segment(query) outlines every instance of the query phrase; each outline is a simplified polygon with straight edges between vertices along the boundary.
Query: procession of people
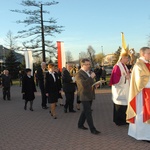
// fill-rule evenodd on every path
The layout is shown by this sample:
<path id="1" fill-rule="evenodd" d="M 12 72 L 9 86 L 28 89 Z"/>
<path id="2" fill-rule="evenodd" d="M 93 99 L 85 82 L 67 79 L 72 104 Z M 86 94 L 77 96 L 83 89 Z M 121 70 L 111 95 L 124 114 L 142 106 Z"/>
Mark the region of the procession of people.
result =
<path id="1" fill-rule="evenodd" d="M 118 126 L 129 126 L 128 135 L 138 140 L 142 140 L 148 142 L 150 142 L 150 79 L 150 47 L 142 47 L 140 50 L 140 56 L 130 70 L 127 65 L 131 59 L 129 54 L 127 50 L 122 49 L 119 58 L 117 62 L 114 66 L 110 78 L 109 85 L 112 91 L 113 110 L 112 121 Z M 60 105 L 64 109 L 64 113 L 77 113 L 74 106 L 75 102 L 75 92 L 77 91 L 77 96 L 76 102 L 77 106 L 77 110 L 80 110 L 80 105 L 82 106 L 81 110 L 81 114 L 78 121 L 77 126 L 80 129 L 84 130 L 88 130 L 89 127 L 91 133 L 97 135 L 101 133 L 94 125 L 94 121 L 92 115 L 92 103 L 95 96 L 95 90 L 100 86 L 100 82 L 96 82 L 101 79 L 101 74 L 103 74 L 103 80 L 107 80 L 104 76 L 107 72 L 103 72 L 104 68 L 100 68 L 96 67 L 94 71 L 91 70 L 91 61 L 87 58 L 83 58 L 80 63 L 80 69 L 75 67 L 71 64 L 67 63 L 65 68 L 63 68 L 61 73 L 59 70 L 54 64 L 50 63 L 48 65 L 44 62 L 41 63 L 41 68 L 36 72 L 37 74 L 39 88 L 41 91 L 41 105 L 43 109 L 49 108 L 49 112 L 54 119 L 60 118 L 57 114 L 57 109 L 58 101 L 61 97 Z M 19 84 L 22 89 L 22 99 L 25 100 L 24 105 L 24 110 L 28 109 L 27 103 L 30 101 L 30 105 L 29 110 L 34 112 L 33 106 L 33 102 L 36 98 L 34 94 L 37 91 L 34 76 L 30 75 L 32 70 L 29 68 L 25 68 L 25 74 L 21 78 L 21 84 Z M 2 77 L 1 84 L 3 88 L 3 100 L 11 100 L 10 91 L 11 82 L 11 78 L 8 70 L 4 70 Z M 84 125 L 87 120 L 88 127 Z M 62 92 L 64 92 L 64 96 L 62 96 Z"/>

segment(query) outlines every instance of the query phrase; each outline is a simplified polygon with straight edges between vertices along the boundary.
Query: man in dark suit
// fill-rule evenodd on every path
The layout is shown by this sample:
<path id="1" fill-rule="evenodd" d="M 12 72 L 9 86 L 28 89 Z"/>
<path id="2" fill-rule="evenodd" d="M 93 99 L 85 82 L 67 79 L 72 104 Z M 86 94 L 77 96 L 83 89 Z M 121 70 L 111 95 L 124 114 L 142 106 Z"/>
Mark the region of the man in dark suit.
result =
<path id="1" fill-rule="evenodd" d="M 96 129 L 93 123 L 92 113 L 91 108 L 92 100 L 93 100 L 95 95 L 94 91 L 94 87 L 92 87 L 94 80 L 93 80 L 95 77 L 96 76 L 94 72 L 90 73 L 90 61 L 87 59 L 82 59 L 81 62 L 81 67 L 80 71 L 76 74 L 75 78 L 78 89 L 78 93 L 80 98 L 80 100 L 83 106 L 83 110 L 80 116 L 78 123 L 78 128 L 85 130 L 89 129 L 84 126 L 85 121 L 86 119 L 89 126 L 90 130 L 92 134 L 99 134 L 100 132 L 96 130 Z"/>
<path id="2" fill-rule="evenodd" d="M 48 108 L 47 105 L 47 98 L 45 90 L 45 84 L 46 70 L 46 63 L 44 62 L 41 63 L 41 68 L 37 70 L 37 75 L 39 83 L 39 85 L 41 92 L 42 100 L 42 104 L 41 104 L 43 109 L 47 109 Z"/>
<path id="3" fill-rule="evenodd" d="M 3 94 L 3 99 L 6 100 L 6 96 L 7 96 L 7 100 L 10 100 L 10 94 L 11 80 L 11 76 L 9 75 L 9 71 L 8 70 L 4 70 L 3 72 L 4 74 L 2 76 L 2 80 Z"/>
<path id="4" fill-rule="evenodd" d="M 67 113 L 68 106 L 69 108 L 69 112 L 76 112 L 73 108 L 74 98 L 75 86 L 75 82 L 73 82 L 73 78 L 75 78 L 70 75 L 70 70 L 72 69 L 72 65 L 71 64 L 67 64 L 66 67 L 66 69 L 63 69 L 62 74 L 63 92 L 64 91 L 66 97 L 66 101 L 64 107 L 64 112 Z"/>
<path id="5" fill-rule="evenodd" d="M 96 78 L 95 76 L 96 81 L 99 81 L 102 73 L 102 70 L 100 66 L 99 68 L 98 64 L 94 70 L 95 75 L 96 73 Z"/>

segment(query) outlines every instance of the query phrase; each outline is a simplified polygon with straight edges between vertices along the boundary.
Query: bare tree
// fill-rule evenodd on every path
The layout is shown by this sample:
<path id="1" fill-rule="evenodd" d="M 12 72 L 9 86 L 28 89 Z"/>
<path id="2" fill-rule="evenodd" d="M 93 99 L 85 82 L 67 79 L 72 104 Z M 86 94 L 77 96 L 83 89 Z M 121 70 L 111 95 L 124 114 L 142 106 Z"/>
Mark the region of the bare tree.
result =
<path id="1" fill-rule="evenodd" d="M 66 57 L 66 62 L 70 62 L 73 61 L 72 53 L 70 51 L 66 51 L 65 55 Z"/>
<path id="2" fill-rule="evenodd" d="M 91 59 L 92 67 L 94 67 L 95 59 L 95 51 L 92 46 L 89 46 L 87 50 L 87 54 L 88 54 L 90 61 Z"/>
<path id="3" fill-rule="evenodd" d="M 79 53 L 79 58 L 80 60 L 84 58 L 88 58 L 88 56 L 87 52 L 83 52 L 83 51 Z"/>
<path id="4" fill-rule="evenodd" d="M 96 54 L 95 57 L 95 62 L 99 64 L 103 64 L 102 63 L 104 56 L 104 54 L 102 53 L 98 53 L 100 54 Z"/>
<path id="5" fill-rule="evenodd" d="M 21 23 L 25 24 L 25 26 L 26 30 L 18 31 L 18 35 L 17 38 L 21 38 L 25 39 L 23 43 L 23 45 L 27 48 L 34 50 L 34 54 L 35 56 L 39 56 L 39 54 L 42 54 L 43 58 L 43 61 L 45 61 L 45 52 L 51 53 L 50 52 L 50 50 L 56 53 L 56 48 L 54 43 L 53 45 L 53 41 L 50 41 L 50 36 L 54 36 L 54 33 L 61 33 L 62 31 L 62 26 L 57 26 L 56 23 L 57 23 L 56 19 L 51 18 L 47 20 L 44 20 L 43 15 L 44 14 L 50 14 L 50 12 L 48 11 L 43 10 L 43 6 L 50 6 L 58 4 L 59 3 L 54 1 L 50 2 L 46 2 L 31 0 L 22 0 L 21 5 L 26 8 L 22 10 L 15 9 L 17 10 L 12 10 L 10 11 L 15 12 L 27 15 L 28 17 L 21 21 L 21 20 L 16 21 L 17 23 Z"/>
<path id="6" fill-rule="evenodd" d="M 6 47 L 11 50 L 15 50 L 17 48 L 16 43 L 16 39 L 14 35 L 13 37 L 13 33 L 9 30 L 7 34 L 5 39 L 4 39 Z"/>

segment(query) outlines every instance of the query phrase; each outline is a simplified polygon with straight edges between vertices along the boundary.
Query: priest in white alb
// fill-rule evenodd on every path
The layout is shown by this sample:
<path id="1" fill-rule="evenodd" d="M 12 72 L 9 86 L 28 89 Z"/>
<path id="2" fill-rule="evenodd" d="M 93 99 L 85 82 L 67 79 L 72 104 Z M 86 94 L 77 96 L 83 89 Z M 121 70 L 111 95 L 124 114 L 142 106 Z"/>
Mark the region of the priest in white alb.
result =
<path id="1" fill-rule="evenodd" d="M 140 49 L 140 57 L 141 58 L 137 59 L 136 63 L 133 68 L 132 73 L 130 85 L 129 94 L 129 98 L 128 102 L 127 113 L 126 111 L 127 118 L 126 118 L 129 125 L 128 135 L 138 140 L 143 140 L 150 141 L 150 66 L 149 62 L 150 58 L 150 48 L 148 47 L 144 47 Z"/>

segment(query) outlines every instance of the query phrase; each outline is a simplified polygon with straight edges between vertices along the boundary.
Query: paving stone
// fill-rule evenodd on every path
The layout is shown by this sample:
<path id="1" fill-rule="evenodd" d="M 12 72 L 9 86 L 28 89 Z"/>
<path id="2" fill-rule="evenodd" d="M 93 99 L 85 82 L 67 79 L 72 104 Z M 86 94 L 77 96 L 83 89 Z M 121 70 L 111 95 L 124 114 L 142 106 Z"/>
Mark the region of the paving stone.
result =
<path id="1" fill-rule="evenodd" d="M 111 98 L 111 91 L 109 87 L 106 88 L 104 87 L 96 90 L 96 98 L 93 102 L 92 106 L 93 112 L 92 111 L 94 123 L 97 129 L 101 131 L 101 135 L 94 135 L 90 133 L 90 130 L 85 131 L 77 128 L 77 124 L 80 114 L 82 110 L 79 110 L 75 113 L 63 113 L 63 107 L 59 105 L 57 107 L 57 113 L 58 119 L 53 119 L 49 113 L 49 110 L 43 110 L 41 107 L 41 96 L 39 88 L 37 88 L 36 98 L 33 105 L 34 110 L 32 113 L 29 109 L 29 104 L 26 112 L 23 108 L 25 102 L 22 100 L 21 89 L 19 86 L 12 86 L 11 91 L 12 101 L 4 101 L 2 98 L 2 90 L 0 90 L 0 150 L 128 150 L 143 150 L 149 150 L 150 144 L 146 142 L 136 140 L 132 138 L 127 135 L 128 130 L 128 126 L 122 126 L 118 127 L 112 122 L 113 104 Z M 84 125 L 88 127 L 87 123 Z"/>

